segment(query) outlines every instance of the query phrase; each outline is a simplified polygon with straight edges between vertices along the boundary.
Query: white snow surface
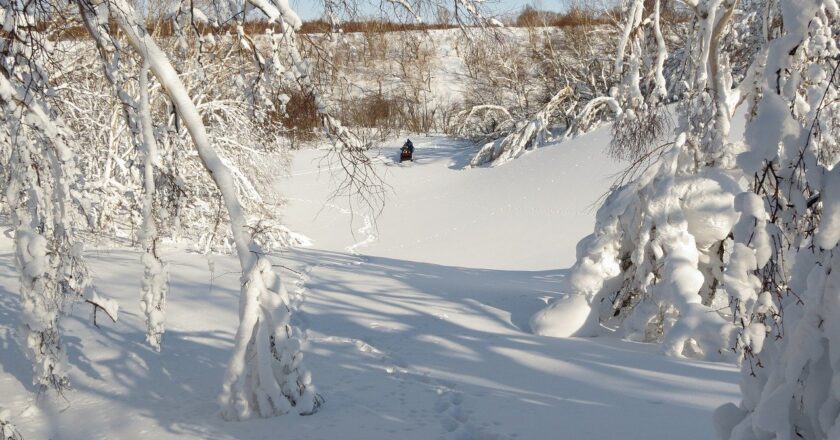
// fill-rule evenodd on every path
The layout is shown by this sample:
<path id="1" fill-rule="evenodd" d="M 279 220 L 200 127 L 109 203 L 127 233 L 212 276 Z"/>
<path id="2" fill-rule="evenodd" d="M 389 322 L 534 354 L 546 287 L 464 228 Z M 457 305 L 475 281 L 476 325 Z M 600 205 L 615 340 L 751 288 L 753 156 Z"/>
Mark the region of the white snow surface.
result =
<path id="1" fill-rule="evenodd" d="M 306 332 L 305 359 L 325 404 L 317 414 L 230 422 L 222 420 L 216 403 L 237 324 L 239 266 L 234 256 L 201 256 L 170 247 L 162 258 L 171 265 L 166 329 L 160 354 L 144 343 L 145 325 L 138 294 L 143 272 L 140 252 L 120 249 L 87 250 L 99 291 L 121 302 L 121 317 L 117 323 L 100 321 L 98 329 L 88 324 L 88 309 L 80 302 L 63 322 L 73 389 L 60 398 L 47 394 L 37 397 L 31 386 L 31 370 L 14 335 L 19 324 L 18 284 L 8 232 L 0 237 L 0 404 L 26 439 L 169 438 L 243 439 L 540 439 L 713 439 L 712 411 L 719 405 L 739 400 L 736 366 L 663 357 L 658 347 L 606 338 L 560 339 L 528 334 L 530 316 L 564 292 L 566 269 L 574 261 L 575 243 L 592 230 L 595 204 L 621 166 L 602 154 L 609 131 L 603 130 L 573 140 L 536 150 L 502 167 L 464 169 L 475 148 L 443 137 L 415 138 L 415 163 L 394 164 L 401 139 L 385 144 L 377 161 L 393 190 L 383 213 L 376 221 L 359 213 L 352 219 L 344 201 L 323 202 L 331 189 L 331 172 L 317 167 L 322 151 L 297 151 L 289 177 L 278 178 L 277 188 L 290 201 L 284 214 L 289 227 L 312 238 L 312 247 L 292 249 L 272 257 L 298 307 L 292 322 Z"/>
<path id="2" fill-rule="evenodd" d="M 602 129 L 578 139 L 538 149 L 501 167 L 465 169 L 477 149 L 445 137 L 411 138 L 417 149 L 414 162 L 396 163 L 404 138 L 385 143 L 374 155 L 383 166 L 378 168 L 391 188 L 384 212 L 375 222 L 377 230 L 367 230 L 364 216 L 358 213 L 351 228 L 350 212 L 341 200 L 324 203 L 331 193 L 333 177 L 322 160 L 325 152 L 317 150 L 302 151 L 296 155 L 290 178 L 280 182 L 278 189 L 291 203 L 284 213 L 290 228 L 310 237 L 317 248 L 344 250 L 348 243 L 365 242 L 353 249 L 371 256 L 397 257 L 414 261 L 492 269 L 541 270 L 569 267 L 575 262 L 575 246 L 580 239 L 591 232 L 598 204 L 623 166 L 604 155 L 604 147 L 609 140 L 609 129 Z"/>

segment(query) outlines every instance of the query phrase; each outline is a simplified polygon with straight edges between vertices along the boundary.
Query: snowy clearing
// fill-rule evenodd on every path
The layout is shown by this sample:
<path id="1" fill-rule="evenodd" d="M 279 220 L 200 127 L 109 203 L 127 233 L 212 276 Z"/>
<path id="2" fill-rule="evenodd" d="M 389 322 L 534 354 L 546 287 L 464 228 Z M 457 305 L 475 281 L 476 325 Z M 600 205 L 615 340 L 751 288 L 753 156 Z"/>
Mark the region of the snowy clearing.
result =
<path id="1" fill-rule="evenodd" d="M 297 151 L 290 176 L 278 180 L 277 188 L 290 202 L 284 214 L 287 225 L 313 240 L 311 248 L 294 248 L 273 258 L 299 308 L 292 321 L 306 332 L 305 358 L 325 403 L 318 414 L 227 422 L 220 419 L 217 398 L 238 320 L 239 270 L 235 256 L 203 256 L 169 248 L 162 257 L 171 264 L 166 331 L 161 354 L 144 343 L 145 322 L 138 305 L 143 266 L 138 251 L 93 249 L 87 252 L 99 290 L 121 303 L 121 317 L 115 325 L 100 318 L 98 329 L 88 324 L 88 309 L 79 305 L 64 323 L 73 389 L 60 398 L 32 394 L 30 366 L 14 338 L 19 321 L 18 285 L 8 233 L 0 239 L 0 406 L 10 409 L 12 419 L 27 439 L 166 438 L 255 439 L 276 437 L 281 426 L 287 439 L 536 439 L 545 438 L 594 439 L 713 438 L 712 412 L 718 405 L 739 400 L 735 365 L 680 360 L 659 355 L 660 347 L 611 339 L 556 339 L 529 334 L 529 317 L 563 292 L 566 270 L 574 261 L 574 244 L 592 229 L 595 204 L 621 166 L 602 154 L 609 131 L 601 130 L 581 138 L 535 151 L 501 168 L 462 169 L 476 149 L 447 138 L 417 138 L 414 163 L 394 164 L 401 140 L 384 145 L 379 165 L 393 189 L 384 212 L 375 224 L 368 217 L 352 216 L 341 200 L 323 203 L 331 188 L 330 172 L 318 168 L 319 151 Z"/>

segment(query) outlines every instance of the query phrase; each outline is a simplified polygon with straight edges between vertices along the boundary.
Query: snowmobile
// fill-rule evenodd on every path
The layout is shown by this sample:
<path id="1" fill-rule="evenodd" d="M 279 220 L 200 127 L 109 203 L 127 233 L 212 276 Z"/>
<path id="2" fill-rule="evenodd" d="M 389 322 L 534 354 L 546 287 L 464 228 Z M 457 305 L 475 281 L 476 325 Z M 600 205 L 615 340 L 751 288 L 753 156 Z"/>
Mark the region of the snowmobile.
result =
<path id="1" fill-rule="evenodd" d="M 408 161 L 412 161 L 413 163 L 413 149 L 411 146 L 407 145 L 403 145 L 401 148 L 400 153 L 400 162 Z"/>

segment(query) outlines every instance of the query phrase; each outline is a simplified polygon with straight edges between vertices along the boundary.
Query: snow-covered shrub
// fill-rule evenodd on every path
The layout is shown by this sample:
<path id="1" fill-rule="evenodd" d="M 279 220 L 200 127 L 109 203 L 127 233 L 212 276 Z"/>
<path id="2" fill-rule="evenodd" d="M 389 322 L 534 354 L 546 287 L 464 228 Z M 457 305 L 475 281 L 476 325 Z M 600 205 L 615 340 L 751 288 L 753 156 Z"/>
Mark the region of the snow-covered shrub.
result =
<path id="1" fill-rule="evenodd" d="M 515 121 L 508 110 L 501 106 L 488 104 L 475 106 L 468 110 L 461 111 L 455 118 L 456 124 L 455 134 L 467 138 L 477 140 L 492 138 L 498 138 L 510 132 L 514 126 Z"/>
<path id="2" fill-rule="evenodd" d="M 472 159 L 470 165 L 474 167 L 481 166 L 486 164 L 499 165 L 520 156 L 526 151 L 542 145 L 550 135 L 551 120 L 558 111 L 561 103 L 570 99 L 572 95 L 571 89 L 567 87 L 559 91 L 542 110 L 528 120 L 518 123 L 510 134 L 502 138 L 486 143 Z"/>
<path id="3" fill-rule="evenodd" d="M 840 265 L 838 242 L 840 235 L 840 169 L 837 165 L 835 133 L 840 126 L 837 116 L 838 80 L 838 4 L 832 0 L 800 2 L 785 0 L 778 2 L 783 28 L 766 49 L 766 60 L 757 81 L 761 94 L 746 133 L 747 151 L 738 158 L 738 164 L 753 181 L 752 192 L 744 195 L 744 213 L 750 213 L 734 240 L 742 255 L 733 255 L 733 281 L 739 281 L 737 318 L 744 326 L 739 342 L 744 352 L 741 382 L 742 398 L 740 405 L 728 404 L 719 408 L 714 417 L 720 438 L 736 440 L 771 438 L 796 438 L 831 439 L 840 436 L 840 395 L 836 389 L 840 370 L 837 354 L 840 344 L 837 324 Z"/>
<path id="4" fill-rule="evenodd" d="M 652 128 L 650 139 L 636 136 L 630 156 L 638 156 L 625 181 L 606 200 L 597 214 L 595 232 L 578 245 L 578 259 L 569 278 L 569 298 L 558 301 L 532 317 L 532 328 L 538 333 L 559 336 L 600 334 L 606 327 L 629 339 L 663 343 L 663 350 L 672 355 L 723 357 L 734 352 L 738 333 L 725 284 L 725 267 L 732 249 L 731 235 L 738 219 L 734 197 L 747 189 L 734 159 L 741 146 L 728 140 L 736 92 L 732 91 L 732 76 L 720 40 L 731 26 L 730 21 L 735 6 L 733 2 L 702 2 L 697 6 L 692 40 L 703 42 L 690 48 L 688 70 L 697 71 L 686 88 L 691 91 L 678 106 L 677 140 L 659 145 L 647 144 L 662 134 Z M 654 2 L 652 11 L 646 13 L 643 1 L 629 1 L 619 59 L 623 61 L 625 47 L 628 51 L 622 85 L 614 97 L 623 109 L 620 120 L 638 125 L 640 116 L 660 111 L 667 90 L 663 72 L 666 54 L 659 26 L 659 2 Z M 650 56 L 643 46 L 648 31 L 656 49 Z"/>
<path id="5" fill-rule="evenodd" d="M 66 367 L 66 351 L 61 339 L 60 317 L 67 303 L 82 298 L 93 306 L 95 323 L 97 309 L 105 311 L 112 319 L 116 319 L 116 305 L 96 293 L 82 255 L 82 246 L 76 235 L 79 174 L 71 147 L 76 140 L 57 115 L 51 102 L 53 97 L 45 64 L 49 61 L 47 55 L 30 48 L 44 42 L 44 35 L 30 26 L 35 17 L 24 5 L 15 4 L 6 9 L 6 30 L 18 38 L 5 39 L 0 44 L 1 62 L 5 75 L 0 76 L 0 105 L 2 109 L 3 134 L 0 138 L 0 162 L 5 163 L 5 198 L 14 232 L 15 262 L 20 274 L 21 326 L 19 334 L 23 348 L 33 365 L 33 384 L 40 388 L 65 389 L 69 383 Z"/>
<path id="6" fill-rule="evenodd" d="M 562 337 L 574 334 L 591 336 L 599 334 L 601 326 L 617 329 L 623 337 L 646 342 L 661 342 L 666 351 L 675 355 L 692 355 L 721 356 L 731 347 L 734 327 L 717 310 L 720 306 L 716 296 L 719 286 L 710 281 L 719 277 L 721 248 L 736 219 L 733 209 L 733 194 L 741 190 L 729 172 L 711 169 L 697 175 L 680 168 L 691 159 L 685 155 L 685 137 L 683 136 L 639 177 L 611 194 L 597 214 L 595 233 L 579 243 L 577 251 L 578 260 L 569 277 L 570 299 L 559 300 L 532 318 L 532 328 L 539 334 Z"/>
<path id="7" fill-rule="evenodd" d="M 61 77 L 75 86 L 58 89 L 57 93 L 62 99 L 57 105 L 69 126 L 76 132 L 82 145 L 93 145 L 76 152 L 82 159 L 80 169 L 84 177 L 87 215 L 96 234 L 140 242 L 142 227 L 146 185 L 141 123 L 129 128 L 125 115 L 138 103 L 140 63 L 127 47 L 114 48 L 108 53 L 117 60 L 110 65 L 114 84 L 100 80 L 102 68 L 98 50 L 88 44 L 77 43 L 72 52 L 56 55 L 61 58 L 71 56 L 80 63 L 67 65 Z M 267 241 L 283 242 L 285 234 L 275 214 L 279 201 L 270 198 L 271 177 L 282 172 L 285 165 L 284 153 L 288 144 L 283 138 L 282 127 L 272 123 L 271 116 L 280 106 L 280 100 L 267 103 L 252 103 L 242 99 L 258 72 L 254 65 L 243 65 L 234 50 L 239 44 L 231 38 L 205 39 L 201 46 L 195 36 L 187 35 L 181 41 L 171 38 L 162 40 L 164 52 L 182 59 L 182 80 L 199 101 L 199 111 L 208 124 L 208 134 L 234 173 L 239 193 L 249 212 L 249 222 L 255 225 L 259 222 Z M 154 185 L 152 207 L 158 222 L 158 232 L 162 239 L 189 240 L 199 250 L 230 251 L 230 235 L 227 231 L 228 220 L 217 190 L 197 155 L 191 152 L 189 135 L 157 82 L 152 79 L 149 86 L 149 106 L 153 120 L 167 122 L 153 127 L 149 136 L 157 144 L 152 176 Z M 101 130 L 87 130 L 91 125 L 105 128 Z"/>

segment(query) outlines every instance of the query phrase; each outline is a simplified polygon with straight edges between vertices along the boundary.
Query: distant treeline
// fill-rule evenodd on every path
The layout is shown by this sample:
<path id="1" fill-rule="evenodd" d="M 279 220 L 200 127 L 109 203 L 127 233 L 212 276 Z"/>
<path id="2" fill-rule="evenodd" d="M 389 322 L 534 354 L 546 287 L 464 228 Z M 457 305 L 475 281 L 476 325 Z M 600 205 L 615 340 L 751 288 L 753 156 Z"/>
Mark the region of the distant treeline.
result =
<path id="1" fill-rule="evenodd" d="M 374 20 L 344 22 L 340 24 L 340 30 L 345 33 L 368 32 L 392 32 L 457 28 L 452 24 L 430 23 L 404 23 Z M 216 35 L 236 32 L 236 23 L 231 23 L 215 26 L 203 23 L 189 24 L 191 29 L 187 32 L 198 32 L 203 35 L 212 34 Z M 54 39 L 76 39 L 88 37 L 88 32 L 82 25 L 72 25 L 68 26 L 57 26 L 52 34 Z M 173 36 L 176 28 L 171 20 L 149 20 L 146 26 L 150 34 L 164 38 Z M 251 35 L 261 34 L 270 28 L 276 32 L 280 32 L 280 25 L 261 20 L 248 20 L 243 25 L 245 33 Z M 329 33 L 332 29 L 329 23 L 323 20 L 304 21 L 298 33 L 309 34 Z M 41 23 L 32 27 L 42 32 L 49 27 L 45 23 Z M 111 32 L 118 33 L 116 26 L 112 25 Z"/>
<path id="2" fill-rule="evenodd" d="M 503 21 L 506 26 L 517 27 L 563 27 L 605 24 L 618 22 L 620 11 L 616 9 L 600 10 L 574 7 L 563 13 L 546 11 L 527 6 L 517 16 Z M 343 33 L 421 31 L 457 28 L 458 24 L 435 22 L 410 22 L 410 23 L 370 19 L 372 20 L 353 20 L 340 23 L 339 28 Z M 175 28 L 171 20 L 148 20 L 147 27 L 150 33 L 162 37 L 171 37 L 175 32 Z M 82 25 L 66 25 L 58 27 L 53 35 L 59 39 L 75 39 L 87 37 L 87 31 Z M 205 34 L 224 34 L 235 31 L 236 23 L 229 22 L 215 27 L 204 23 L 191 24 L 192 30 Z M 310 34 L 326 33 L 334 30 L 329 22 L 320 19 L 304 21 L 299 33 Z M 243 25 L 246 34 L 262 34 L 269 28 L 279 32 L 279 25 L 261 20 L 248 20 Z M 42 30 L 47 29 L 46 25 L 40 24 L 34 27 Z"/>
<path id="3" fill-rule="evenodd" d="M 601 9 L 577 7 L 571 7 L 567 12 L 562 13 L 540 10 L 530 6 L 526 6 L 519 14 L 511 25 L 518 27 L 538 27 L 542 26 L 555 27 L 564 27 L 594 25 L 602 24 L 615 23 L 619 22 L 621 18 L 621 11 L 618 9 L 611 9 L 605 10 Z"/>

